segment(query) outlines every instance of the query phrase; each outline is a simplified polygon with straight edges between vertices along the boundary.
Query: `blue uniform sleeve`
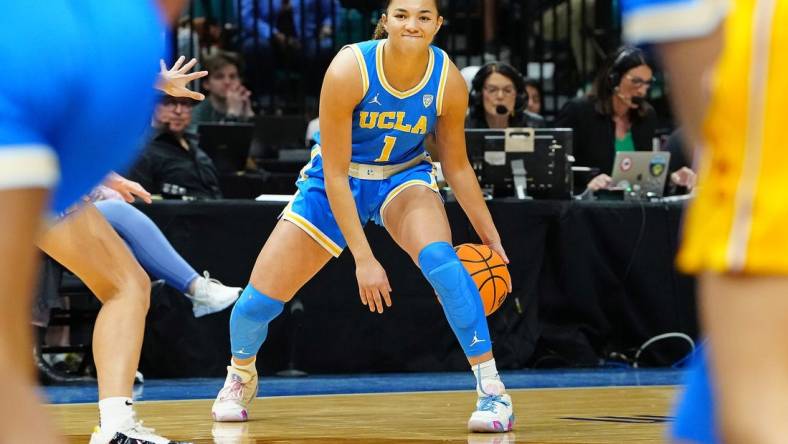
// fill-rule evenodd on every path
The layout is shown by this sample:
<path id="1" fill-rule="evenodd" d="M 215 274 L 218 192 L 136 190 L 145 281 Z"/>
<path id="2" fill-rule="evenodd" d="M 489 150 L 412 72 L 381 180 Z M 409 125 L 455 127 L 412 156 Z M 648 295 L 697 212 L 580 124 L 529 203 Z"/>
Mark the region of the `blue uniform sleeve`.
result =
<path id="1" fill-rule="evenodd" d="M 621 0 L 624 39 L 633 44 L 658 43 L 702 37 L 712 32 L 722 21 L 728 12 L 730 0 Z"/>

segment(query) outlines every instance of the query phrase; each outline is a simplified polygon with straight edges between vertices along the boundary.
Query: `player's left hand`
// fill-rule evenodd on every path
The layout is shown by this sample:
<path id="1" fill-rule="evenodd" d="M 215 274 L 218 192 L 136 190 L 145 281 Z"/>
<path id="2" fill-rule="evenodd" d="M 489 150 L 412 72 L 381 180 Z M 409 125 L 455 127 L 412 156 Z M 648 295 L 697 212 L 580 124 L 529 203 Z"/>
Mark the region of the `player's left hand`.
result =
<path id="1" fill-rule="evenodd" d="M 680 186 L 685 186 L 688 190 L 692 190 L 696 184 L 697 180 L 697 176 L 694 171 L 687 167 L 683 167 L 678 170 L 672 173 L 670 177 L 673 184 Z"/>
<path id="2" fill-rule="evenodd" d="M 124 200 L 130 203 L 134 202 L 135 198 L 134 196 L 140 197 L 144 202 L 150 204 L 152 201 L 151 194 L 138 183 L 127 179 L 121 176 L 116 173 L 112 172 L 107 177 L 104 182 L 105 186 L 117 192 L 122 196 Z"/>
<path id="3" fill-rule="evenodd" d="M 509 260 L 504 250 L 500 241 L 487 243 L 486 244 L 489 248 L 497 253 L 503 259 L 504 263 L 509 264 Z M 510 281 L 508 291 L 510 294 L 512 291 L 512 285 Z"/>
<path id="4" fill-rule="evenodd" d="M 191 73 L 187 73 L 197 62 L 197 58 L 192 58 L 189 62 L 182 66 L 185 56 L 180 56 L 171 69 L 168 70 L 164 60 L 160 60 L 160 69 L 159 77 L 156 84 L 156 88 L 171 96 L 178 97 L 188 97 L 200 101 L 204 100 L 205 96 L 199 92 L 191 91 L 187 86 L 190 82 L 197 79 L 208 75 L 208 71 L 198 71 Z"/>

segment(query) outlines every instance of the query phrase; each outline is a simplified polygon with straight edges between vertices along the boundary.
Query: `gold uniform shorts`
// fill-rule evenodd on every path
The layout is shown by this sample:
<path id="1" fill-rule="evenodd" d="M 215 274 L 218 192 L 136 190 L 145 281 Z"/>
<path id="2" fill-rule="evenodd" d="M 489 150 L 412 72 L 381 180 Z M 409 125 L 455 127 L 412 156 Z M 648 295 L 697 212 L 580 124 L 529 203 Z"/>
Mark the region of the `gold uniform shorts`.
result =
<path id="1" fill-rule="evenodd" d="M 683 242 L 678 259 L 680 268 L 688 272 L 710 271 L 755 274 L 788 274 L 788 0 L 736 0 L 725 22 L 725 46 L 713 77 L 711 102 L 703 130 L 704 140 L 697 197 L 690 207 L 685 222 Z"/>

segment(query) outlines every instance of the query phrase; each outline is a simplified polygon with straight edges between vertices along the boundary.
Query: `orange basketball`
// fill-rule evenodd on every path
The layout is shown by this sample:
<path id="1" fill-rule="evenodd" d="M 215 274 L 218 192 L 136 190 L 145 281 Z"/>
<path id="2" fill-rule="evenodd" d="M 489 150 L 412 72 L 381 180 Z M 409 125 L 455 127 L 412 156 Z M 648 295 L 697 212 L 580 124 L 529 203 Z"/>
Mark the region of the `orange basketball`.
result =
<path id="1" fill-rule="evenodd" d="M 508 294 L 508 289 L 511 282 L 511 278 L 507 267 L 500 255 L 485 245 L 473 244 L 462 244 L 454 247 L 460 260 L 473 279 L 479 290 L 482 302 L 487 316 L 493 313 L 502 305 Z"/>

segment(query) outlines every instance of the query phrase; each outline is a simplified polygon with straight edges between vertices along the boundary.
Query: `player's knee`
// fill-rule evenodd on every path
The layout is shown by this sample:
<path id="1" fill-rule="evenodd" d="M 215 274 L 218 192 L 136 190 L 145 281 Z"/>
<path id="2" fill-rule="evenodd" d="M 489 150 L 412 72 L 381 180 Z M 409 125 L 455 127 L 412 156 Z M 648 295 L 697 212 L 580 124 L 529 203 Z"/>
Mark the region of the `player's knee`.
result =
<path id="1" fill-rule="evenodd" d="M 233 316 L 242 316 L 247 319 L 262 322 L 269 322 L 282 312 L 284 305 L 282 301 L 270 297 L 258 291 L 249 283 L 246 287 L 236 303 L 233 312 Z"/>
<path id="2" fill-rule="evenodd" d="M 111 300 L 118 301 L 122 300 L 128 303 L 137 305 L 147 313 L 150 303 L 151 285 L 149 276 L 137 263 L 122 270 L 114 270 L 113 273 L 106 273 L 98 289 L 94 290 L 99 298 L 105 303 Z"/>
<path id="3" fill-rule="evenodd" d="M 476 305 L 473 299 L 474 295 L 472 290 L 469 286 L 469 278 L 466 271 L 451 245 L 445 242 L 434 242 L 423 248 L 419 255 L 419 264 L 423 273 L 438 294 L 448 317 L 458 328 L 468 328 L 473 324 L 476 318 Z"/>
<path id="4" fill-rule="evenodd" d="M 135 264 L 135 266 L 130 268 L 125 275 L 124 284 L 124 290 L 120 292 L 127 297 L 133 299 L 134 303 L 140 306 L 143 311 L 147 312 L 150 305 L 151 289 L 151 281 L 148 275 L 139 264 Z"/>

